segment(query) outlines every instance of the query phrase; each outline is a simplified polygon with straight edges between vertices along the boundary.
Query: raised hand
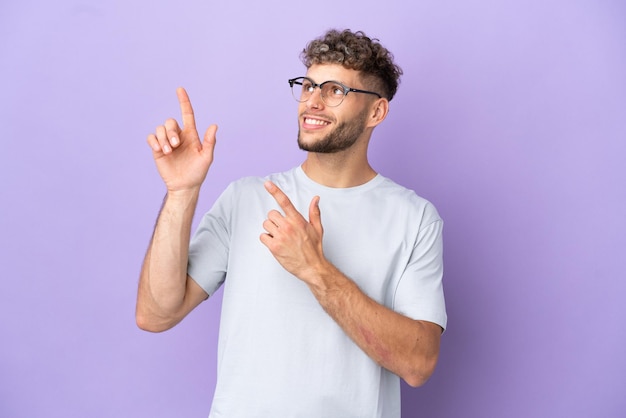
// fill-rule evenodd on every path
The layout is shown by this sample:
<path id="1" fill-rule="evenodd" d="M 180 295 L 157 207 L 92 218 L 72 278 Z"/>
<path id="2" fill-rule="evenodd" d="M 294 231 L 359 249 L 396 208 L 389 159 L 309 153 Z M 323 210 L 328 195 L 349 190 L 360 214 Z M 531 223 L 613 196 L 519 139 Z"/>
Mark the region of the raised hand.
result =
<path id="1" fill-rule="evenodd" d="M 268 232 L 261 235 L 260 239 L 268 248 L 280 264 L 288 271 L 309 284 L 312 284 L 316 277 L 327 263 L 323 254 L 322 244 L 323 230 L 319 205 L 319 197 L 313 197 L 309 207 L 309 222 L 298 212 L 284 192 L 273 183 L 268 181 L 265 185 L 266 189 L 274 198 L 283 211 L 284 215 L 275 209 L 268 213 L 268 217 L 263 224 L 263 228 Z"/>
<path id="2" fill-rule="evenodd" d="M 213 152 L 215 147 L 217 126 L 212 124 L 207 130 L 201 143 L 196 126 L 193 109 L 186 91 L 182 88 L 178 88 L 177 93 L 182 115 L 182 130 L 175 119 L 167 119 L 163 125 L 157 126 L 154 133 L 148 135 L 147 141 L 151 148 L 159 172 L 167 188 L 168 192 L 183 191 L 199 188 L 204 180 L 213 160 Z"/>

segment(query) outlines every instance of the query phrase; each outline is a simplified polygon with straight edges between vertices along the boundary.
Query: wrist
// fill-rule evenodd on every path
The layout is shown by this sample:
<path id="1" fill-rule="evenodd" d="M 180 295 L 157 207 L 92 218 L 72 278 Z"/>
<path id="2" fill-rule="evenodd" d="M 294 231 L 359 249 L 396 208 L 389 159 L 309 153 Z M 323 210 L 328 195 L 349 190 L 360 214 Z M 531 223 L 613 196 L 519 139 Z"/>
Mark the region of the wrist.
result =
<path id="1" fill-rule="evenodd" d="M 190 211 L 193 213 L 197 204 L 199 196 L 199 188 L 197 189 L 173 190 L 168 190 L 164 198 L 161 212 L 168 214 L 180 214 L 178 216 Z"/>
<path id="2" fill-rule="evenodd" d="M 356 284 L 342 273 L 333 265 L 327 262 L 326 264 L 315 270 L 310 281 L 308 281 L 309 286 L 316 297 L 320 301 L 329 297 L 334 297 L 347 291 Z"/>
<path id="3" fill-rule="evenodd" d="M 200 191 L 200 186 L 193 187 L 182 189 L 176 189 L 172 190 L 168 189 L 166 195 L 166 200 L 181 201 L 185 201 L 194 200 L 198 198 Z"/>

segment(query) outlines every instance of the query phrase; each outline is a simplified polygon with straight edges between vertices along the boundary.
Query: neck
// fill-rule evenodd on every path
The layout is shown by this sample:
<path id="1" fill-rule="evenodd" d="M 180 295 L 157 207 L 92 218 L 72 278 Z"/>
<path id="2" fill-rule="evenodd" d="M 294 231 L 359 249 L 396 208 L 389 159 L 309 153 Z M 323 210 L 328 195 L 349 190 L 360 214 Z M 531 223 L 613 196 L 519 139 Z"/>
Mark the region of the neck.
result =
<path id="1" fill-rule="evenodd" d="M 313 153 L 309 152 L 306 159 L 302 165 L 302 169 L 310 179 L 324 186 L 336 188 L 345 188 L 358 186 L 366 183 L 374 178 L 377 174 L 371 166 L 366 158 L 355 156 L 348 151 L 330 154 Z"/>

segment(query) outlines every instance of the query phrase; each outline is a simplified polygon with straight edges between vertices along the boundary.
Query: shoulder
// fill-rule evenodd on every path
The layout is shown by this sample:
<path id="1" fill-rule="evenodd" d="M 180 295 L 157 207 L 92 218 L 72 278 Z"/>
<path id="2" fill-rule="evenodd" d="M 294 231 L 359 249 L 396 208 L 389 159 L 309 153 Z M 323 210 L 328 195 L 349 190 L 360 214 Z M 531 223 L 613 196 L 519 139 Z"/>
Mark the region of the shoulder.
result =
<path id="1" fill-rule="evenodd" d="M 419 195 L 413 190 L 397 183 L 389 178 L 384 177 L 380 184 L 376 189 L 377 198 L 385 205 L 399 214 L 405 214 L 411 217 L 419 216 L 422 220 L 422 225 L 425 226 L 434 222 L 441 221 L 441 218 L 434 204 L 425 198 Z"/>
<path id="2" fill-rule="evenodd" d="M 259 186 L 263 186 L 264 183 L 269 180 L 276 183 L 280 183 L 291 182 L 296 181 L 295 168 L 287 171 L 272 173 L 265 176 L 248 176 L 240 178 L 230 183 L 229 188 L 236 189 L 236 190 L 241 189 L 254 188 Z"/>
<path id="3" fill-rule="evenodd" d="M 221 200 L 253 202 L 258 199 L 266 200 L 271 197 L 264 188 L 264 183 L 269 180 L 273 182 L 283 189 L 287 186 L 296 182 L 295 176 L 292 169 L 284 172 L 274 173 L 264 176 L 249 176 L 243 177 L 231 182 L 222 193 Z"/>

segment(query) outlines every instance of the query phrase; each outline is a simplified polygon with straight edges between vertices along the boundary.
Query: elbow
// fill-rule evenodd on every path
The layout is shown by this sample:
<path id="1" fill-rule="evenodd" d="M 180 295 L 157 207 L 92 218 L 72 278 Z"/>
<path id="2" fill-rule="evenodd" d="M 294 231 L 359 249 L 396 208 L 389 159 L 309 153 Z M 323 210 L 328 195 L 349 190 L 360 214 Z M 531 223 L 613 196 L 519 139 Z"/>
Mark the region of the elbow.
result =
<path id="1" fill-rule="evenodd" d="M 437 362 L 437 358 L 436 356 L 433 358 L 427 359 L 414 363 L 413 367 L 401 376 L 404 381 L 410 386 L 414 388 L 422 386 L 427 382 L 434 372 Z"/>
<path id="2" fill-rule="evenodd" d="M 430 378 L 434 372 L 437 364 L 439 355 L 440 339 L 442 328 L 437 324 L 422 321 L 418 321 L 422 329 L 422 337 L 416 340 L 421 343 L 415 345 L 410 355 L 407 358 L 403 372 L 400 376 L 410 387 L 419 387 L 425 384 Z"/>
<path id="3" fill-rule="evenodd" d="M 426 375 L 415 373 L 414 374 L 408 375 L 403 377 L 403 380 L 410 386 L 414 388 L 420 387 L 421 386 L 425 384 L 428 380 L 430 376 L 431 375 Z"/>
<path id="4" fill-rule="evenodd" d="M 160 321 L 145 314 L 137 313 L 135 317 L 136 323 L 139 329 L 149 332 L 155 333 L 159 333 L 167 330 L 173 327 L 174 324 L 171 324 L 165 321 Z"/>
<path id="5" fill-rule="evenodd" d="M 165 331 L 159 327 L 155 326 L 156 325 L 143 316 L 137 315 L 136 318 L 136 324 L 138 328 L 144 331 L 150 332 L 154 332 L 155 333 Z"/>

